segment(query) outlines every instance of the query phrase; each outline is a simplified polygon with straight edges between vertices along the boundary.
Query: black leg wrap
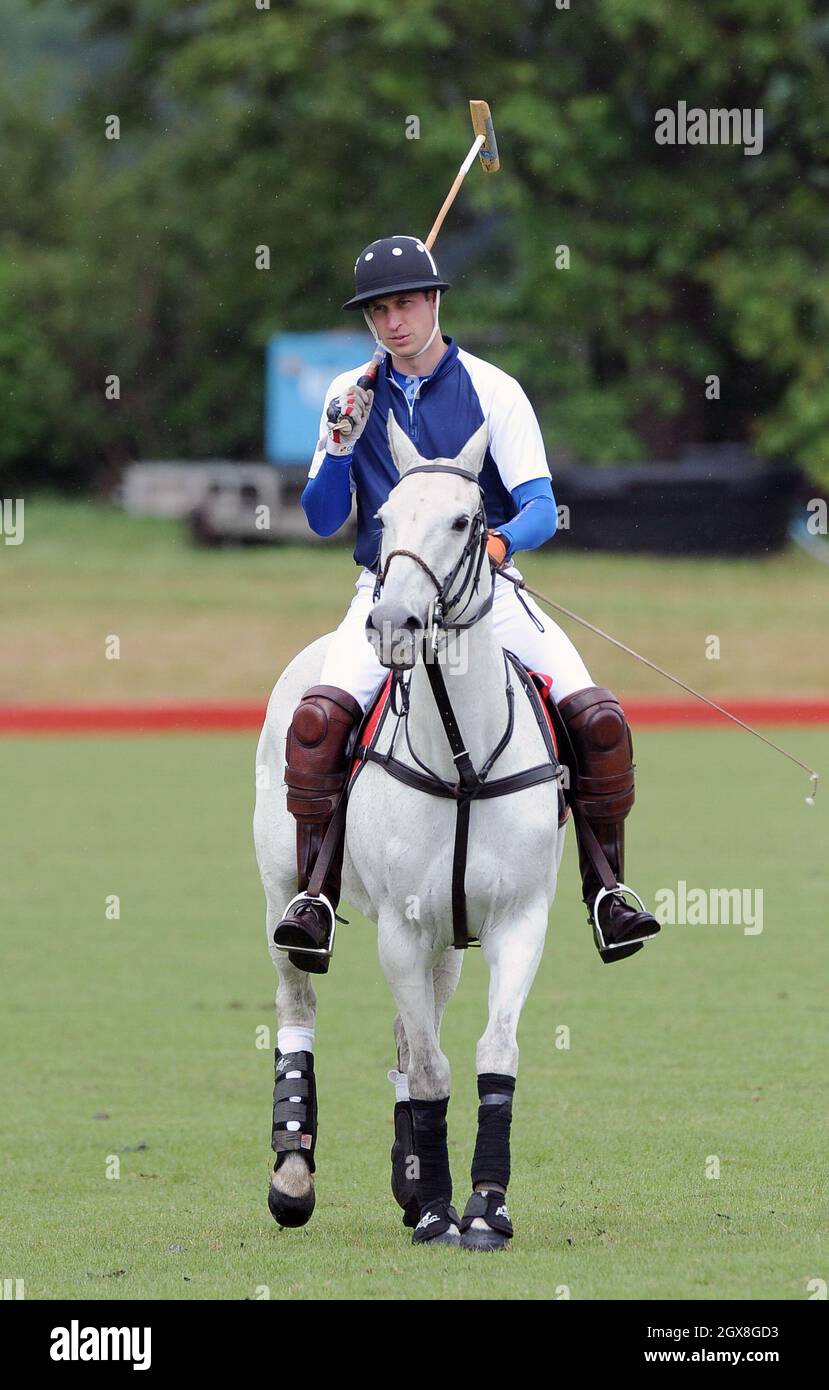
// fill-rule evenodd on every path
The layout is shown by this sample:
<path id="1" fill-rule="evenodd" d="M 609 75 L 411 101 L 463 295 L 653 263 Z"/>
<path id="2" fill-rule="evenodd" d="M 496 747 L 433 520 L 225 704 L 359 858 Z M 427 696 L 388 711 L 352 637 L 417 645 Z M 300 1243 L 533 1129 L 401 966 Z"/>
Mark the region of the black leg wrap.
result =
<path id="1" fill-rule="evenodd" d="M 314 1156 L 317 1133 L 317 1101 L 312 1052 L 281 1053 L 277 1047 L 275 1054 L 275 1075 L 272 1134 L 271 1147 L 277 1155 L 275 1166 L 276 1171 L 288 1152 L 301 1152 L 307 1162 L 311 1173 L 315 1172 Z"/>
<path id="2" fill-rule="evenodd" d="M 447 1132 L 447 1110 L 449 1101 L 448 1097 L 436 1101 L 410 1100 L 414 1125 L 415 1153 L 418 1161 L 415 1188 L 418 1204 L 421 1209 L 430 1203 L 440 1201 L 451 1202 L 452 1186 L 448 1155 Z"/>
<path id="3" fill-rule="evenodd" d="M 414 1174 L 417 1170 L 412 1110 L 410 1101 L 396 1101 L 394 1109 L 394 1123 L 395 1137 L 391 1152 L 392 1168 L 392 1192 L 397 1202 L 403 1209 L 403 1225 L 412 1228 L 417 1225 L 420 1209 L 417 1198 Z"/>
<path id="4" fill-rule="evenodd" d="M 471 1172 L 472 1185 L 488 1182 L 497 1184 L 506 1189 L 510 1175 L 510 1133 L 512 1114 L 512 1099 L 515 1088 L 515 1078 L 504 1074 L 483 1073 L 478 1075 L 478 1088 L 479 1100 L 477 1137 Z"/>

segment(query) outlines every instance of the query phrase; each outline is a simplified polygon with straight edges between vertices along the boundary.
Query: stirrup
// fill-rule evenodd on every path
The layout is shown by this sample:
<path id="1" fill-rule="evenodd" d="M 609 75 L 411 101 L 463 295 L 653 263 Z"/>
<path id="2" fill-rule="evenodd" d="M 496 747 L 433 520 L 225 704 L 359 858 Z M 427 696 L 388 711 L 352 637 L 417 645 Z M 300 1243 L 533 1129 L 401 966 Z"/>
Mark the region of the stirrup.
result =
<path id="1" fill-rule="evenodd" d="M 606 897 L 617 895 L 622 897 L 626 892 L 635 898 L 642 912 L 648 913 L 648 909 L 639 895 L 634 890 L 624 883 L 620 883 L 611 889 L 602 887 L 594 900 L 592 911 L 592 923 L 598 946 L 600 950 L 612 950 L 624 948 L 650 940 L 653 933 L 647 933 L 639 937 L 634 937 L 621 942 L 606 942 L 601 926 L 598 913 L 599 904 Z"/>
<path id="2" fill-rule="evenodd" d="M 337 916 L 335 910 L 330 901 L 323 893 L 315 896 L 303 891 L 297 894 L 290 900 L 285 909 L 281 921 L 274 930 L 275 933 L 295 905 L 302 903 L 319 904 L 326 909 L 330 917 L 330 934 L 327 946 L 317 947 L 292 945 L 288 946 L 280 945 L 274 938 L 274 948 L 285 954 L 296 952 L 305 955 L 331 957 L 333 953 Z"/>

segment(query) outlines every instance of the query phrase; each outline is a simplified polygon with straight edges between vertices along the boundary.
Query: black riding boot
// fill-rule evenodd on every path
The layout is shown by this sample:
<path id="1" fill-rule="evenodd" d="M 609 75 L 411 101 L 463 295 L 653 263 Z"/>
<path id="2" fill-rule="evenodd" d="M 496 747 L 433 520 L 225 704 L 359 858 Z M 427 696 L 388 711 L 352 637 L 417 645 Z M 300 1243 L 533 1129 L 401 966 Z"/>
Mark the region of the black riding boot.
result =
<path id="1" fill-rule="evenodd" d="M 352 732 L 362 719 L 363 709 L 349 693 L 333 686 L 310 687 L 295 710 L 287 738 L 285 779 L 288 791 L 287 806 L 297 819 L 297 878 L 299 894 L 289 905 L 274 932 L 274 944 L 287 948 L 292 964 L 310 973 L 326 973 L 329 967 L 336 910 L 340 895 L 344 836 L 340 838 L 317 899 L 303 896 L 348 773 L 347 749 Z"/>
<path id="2" fill-rule="evenodd" d="M 634 772 L 632 738 L 622 709 L 614 694 L 606 688 L 590 687 L 570 695 L 556 704 L 563 727 L 565 745 L 560 752 L 570 771 L 569 799 L 576 829 L 584 900 L 598 950 L 605 964 L 622 959 L 640 950 L 645 940 L 657 934 L 661 926 L 640 900 L 640 911 L 628 904 L 619 889 L 624 886 L 624 821 L 634 801 Z"/>

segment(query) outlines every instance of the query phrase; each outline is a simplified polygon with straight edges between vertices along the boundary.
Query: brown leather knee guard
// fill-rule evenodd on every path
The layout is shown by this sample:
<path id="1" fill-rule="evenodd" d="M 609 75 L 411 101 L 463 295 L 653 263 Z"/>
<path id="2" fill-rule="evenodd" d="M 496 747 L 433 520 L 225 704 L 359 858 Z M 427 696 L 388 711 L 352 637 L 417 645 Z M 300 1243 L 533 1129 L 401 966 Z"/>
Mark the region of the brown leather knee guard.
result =
<path id="1" fill-rule="evenodd" d="M 569 799 L 590 824 L 618 881 L 624 878 L 624 820 L 633 805 L 635 793 L 632 737 L 620 703 L 611 690 L 599 687 L 589 687 L 564 698 L 556 704 L 564 726 L 566 745 L 560 752 L 570 771 Z M 579 847 L 586 901 L 592 901 L 600 886 L 588 858 Z"/>
<path id="2" fill-rule="evenodd" d="M 295 711 L 287 734 L 285 779 L 287 788 L 287 806 L 297 821 L 297 855 L 298 887 L 300 891 L 306 887 L 321 843 L 347 776 L 346 748 L 353 729 L 363 718 L 363 708 L 349 693 L 334 686 L 318 685 L 306 691 Z"/>

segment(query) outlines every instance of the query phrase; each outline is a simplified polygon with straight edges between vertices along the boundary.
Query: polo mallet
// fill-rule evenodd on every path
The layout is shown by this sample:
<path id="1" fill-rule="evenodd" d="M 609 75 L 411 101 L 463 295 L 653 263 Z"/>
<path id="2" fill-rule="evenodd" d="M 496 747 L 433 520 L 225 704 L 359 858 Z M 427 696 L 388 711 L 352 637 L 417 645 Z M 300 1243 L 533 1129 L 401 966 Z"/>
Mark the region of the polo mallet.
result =
<path id="1" fill-rule="evenodd" d="M 424 244 L 427 250 L 431 250 L 446 217 L 477 154 L 484 172 L 491 174 L 501 169 L 493 123 L 488 103 L 481 100 L 470 100 L 469 104 L 475 139 L 456 176 Z M 329 405 L 327 417 L 332 424 L 336 423 L 338 427 L 333 437 L 335 443 L 340 443 L 340 436 L 348 437 L 353 427 L 350 418 L 339 414 L 339 400 L 335 399 Z M 357 385 L 365 390 L 373 389 L 379 369 L 385 357 L 385 350 L 379 347 L 374 354 L 370 366 L 358 380 Z"/>
<path id="2" fill-rule="evenodd" d="M 490 174 L 499 171 L 500 165 L 496 140 L 489 105 L 484 101 L 471 100 L 469 104 L 475 139 L 465 159 L 462 164 L 424 244 L 428 251 L 432 248 L 446 216 L 477 154 L 485 172 Z"/>

